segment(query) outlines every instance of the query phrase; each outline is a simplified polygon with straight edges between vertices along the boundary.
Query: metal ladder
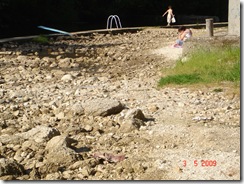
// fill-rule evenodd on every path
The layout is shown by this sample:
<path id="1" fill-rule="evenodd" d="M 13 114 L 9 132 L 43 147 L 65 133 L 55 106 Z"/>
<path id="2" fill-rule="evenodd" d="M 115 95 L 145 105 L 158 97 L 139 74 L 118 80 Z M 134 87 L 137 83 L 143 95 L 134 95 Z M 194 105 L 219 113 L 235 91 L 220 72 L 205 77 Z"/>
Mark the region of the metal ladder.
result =
<path id="1" fill-rule="evenodd" d="M 119 17 L 116 15 L 110 15 L 107 20 L 107 29 L 111 29 L 113 25 L 113 19 L 115 21 L 116 27 L 117 28 L 122 28 L 121 22 Z"/>

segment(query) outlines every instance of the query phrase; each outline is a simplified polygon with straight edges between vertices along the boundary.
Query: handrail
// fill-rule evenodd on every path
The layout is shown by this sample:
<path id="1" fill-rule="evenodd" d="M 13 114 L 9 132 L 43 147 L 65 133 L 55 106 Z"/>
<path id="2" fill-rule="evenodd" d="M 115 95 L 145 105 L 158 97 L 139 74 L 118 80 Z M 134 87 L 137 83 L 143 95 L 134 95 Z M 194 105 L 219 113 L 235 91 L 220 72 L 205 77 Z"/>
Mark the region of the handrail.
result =
<path id="1" fill-rule="evenodd" d="M 113 19 L 115 21 L 116 27 L 117 28 L 122 28 L 121 22 L 119 17 L 116 15 L 110 15 L 107 20 L 107 29 L 111 29 L 113 25 Z M 118 24 L 119 22 L 119 26 Z"/>

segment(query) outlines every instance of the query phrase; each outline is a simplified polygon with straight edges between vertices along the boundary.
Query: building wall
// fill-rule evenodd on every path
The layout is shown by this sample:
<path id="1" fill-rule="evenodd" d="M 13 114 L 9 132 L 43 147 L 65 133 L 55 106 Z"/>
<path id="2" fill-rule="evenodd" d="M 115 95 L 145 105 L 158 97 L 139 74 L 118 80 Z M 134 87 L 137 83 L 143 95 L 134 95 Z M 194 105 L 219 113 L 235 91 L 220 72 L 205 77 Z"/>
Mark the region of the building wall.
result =
<path id="1" fill-rule="evenodd" d="M 228 24 L 228 34 L 231 35 L 240 36 L 240 0 L 229 0 L 229 7 Z"/>

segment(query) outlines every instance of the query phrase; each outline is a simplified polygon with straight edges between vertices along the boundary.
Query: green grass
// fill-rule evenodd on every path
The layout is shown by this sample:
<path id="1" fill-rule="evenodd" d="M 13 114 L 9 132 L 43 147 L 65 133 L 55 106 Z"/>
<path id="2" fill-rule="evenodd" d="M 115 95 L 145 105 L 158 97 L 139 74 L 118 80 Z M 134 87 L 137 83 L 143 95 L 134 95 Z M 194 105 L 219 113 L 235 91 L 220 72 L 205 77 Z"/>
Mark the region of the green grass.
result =
<path id="1" fill-rule="evenodd" d="M 42 44 L 48 44 L 49 43 L 49 39 L 45 36 L 44 35 L 40 35 L 32 40 L 34 41 L 34 42 Z"/>
<path id="2" fill-rule="evenodd" d="M 162 73 L 166 76 L 161 78 L 159 82 L 159 86 L 162 86 L 170 84 L 176 84 L 180 85 L 185 84 L 208 83 L 216 83 L 225 81 L 238 82 L 240 81 L 240 47 L 235 47 L 225 46 L 227 47 L 215 48 L 209 50 L 203 49 L 195 52 L 188 58 L 186 62 L 178 61 L 175 67 L 171 69 L 167 69 Z"/>
<path id="3" fill-rule="evenodd" d="M 216 92 L 223 92 L 223 89 L 219 88 L 217 88 L 212 91 Z"/>

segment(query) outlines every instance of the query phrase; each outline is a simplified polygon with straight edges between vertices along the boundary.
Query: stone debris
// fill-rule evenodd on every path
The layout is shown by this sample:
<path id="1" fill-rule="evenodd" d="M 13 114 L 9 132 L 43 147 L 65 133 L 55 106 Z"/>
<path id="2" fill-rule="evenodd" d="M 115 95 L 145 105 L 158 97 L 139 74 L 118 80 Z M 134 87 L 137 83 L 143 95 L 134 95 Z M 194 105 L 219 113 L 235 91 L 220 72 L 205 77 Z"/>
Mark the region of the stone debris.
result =
<path id="1" fill-rule="evenodd" d="M 108 153 L 94 153 L 93 156 L 95 159 L 103 159 L 105 161 L 115 163 L 122 161 L 125 159 L 125 155 L 115 155 Z"/>
<path id="2" fill-rule="evenodd" d="M 4 176 L 8 175 L 19 176 L 23 175 L 25 172 L 24 167 L 16 162 L 16 161 L 12 159 L 8 159 L 0 158 L 0 176 Z"/>
<path id="3" fill-rule="evenodd" d="M 201 117 L 197 116 L 197 117 L 192 118 L 192 120 L 197 121 L 206 121 L 206 120 L 210 121 L 214 119 L 213 117 Z"/>
<path id="4" fill-rule="evenodd" d="M 131 33 L 78 35 L 72 38 L 63 36 L 55 38 L 46 45 L 30 42 L 32 41 L 1 43 L 0 51 L 0 180 L 7 180 L 144 180 L 207 179 L 226 180 L 238 179 L 240 175 L 238 170 L 240 155 L 239 139 L 240 135 L 240 97 L 230 91 L 231 87 L 227 85 L 218 93 L 209 88 L 164 87 L 159 89 L 157 84 L 162 74 L 160 69 L 174 66 L 176 58 L 180 58 L 179 49 L 174 55 L 174 48 L 170 47 L 177 36 L 177 31 L 173 29 L 154 28 Z M 222 166 L 206 170 L 196 169 L 196 173 L 192 175 L 192 167 L 184 168 L 175 172 L 175 168 L 182 168 L 182 159 L 189 159 L 189 164 L 198 158 L 215 159 Z M 225 168 L 234 168 L 230 176 L 219 174 Z M 191 121 L 207 121 L 208 127 Z M 193 30 L 196 36 L 198 31 L 203 34 L 200 30 Z"/>

